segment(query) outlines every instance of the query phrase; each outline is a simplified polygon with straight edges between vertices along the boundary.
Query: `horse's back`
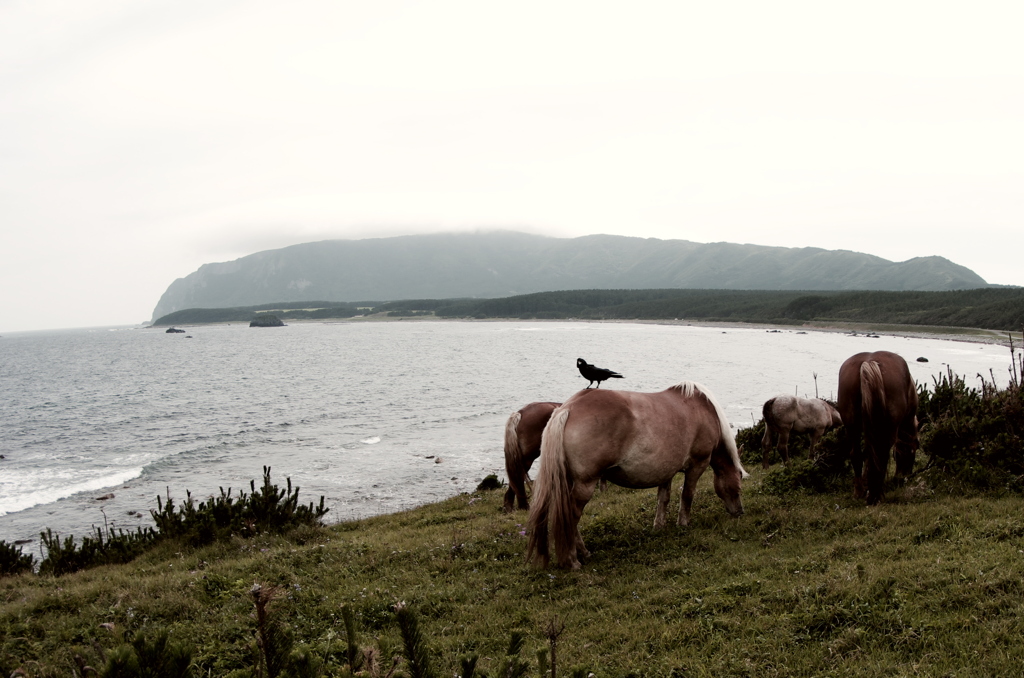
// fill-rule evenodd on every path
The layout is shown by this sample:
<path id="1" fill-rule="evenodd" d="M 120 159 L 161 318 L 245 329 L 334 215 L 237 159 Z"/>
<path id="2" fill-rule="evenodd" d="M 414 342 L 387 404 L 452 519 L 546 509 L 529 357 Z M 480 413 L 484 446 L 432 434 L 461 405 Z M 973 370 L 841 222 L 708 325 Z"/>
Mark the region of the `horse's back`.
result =
<path id="1" fill-rule="evenodd" d="M 768 400 L 763 407 L 763 414 L 767 425 L 775 429 L 790 428 L 798 432 L 825 427 L 831 424 L 831 415 L 828 408 L 824 402 L 818 399 L 808 399 L 789 395 L 781 394 Z"/>
<path id="2" fill-rule="evenodd" d="M 722 439 L 717 416 L 710 416 L 705 399 L 684 396 L 678 389 L 670 388 L 665 391 L 652 393 L 592 389 L 581 391 L 565 402 L 563 407 L 570 412 L 563 434 L 563 441 L 573 472 L 581 477 L 588 477 L 608 471 L 607 478 L 617 484 L 629 487 L 649 487 L 659 484 L 686 466 L 692 454 L 709 455 Z"/>
<path id="3" fill-rule="evenodd" d="M 837 407 L 844 422 L 852 423 L 861 420 L 863 416 L 893 420 L 894 424 L 915 414 L 918 409 L 918 390 L 910 374 L 910 369 L 902 357 L 890 351 L 860 352 L 847 358 L 839 372 L 839 401 Z"/>
<path id="4" fill-rule="evenodd" d="M 520 418 L 517 430 L 524 451 L 534 452 L 539 456 L 539 449 L 542 433 L 552 413 L 562 403 L 552 402 L 532 402 L 519 410 Z"/>

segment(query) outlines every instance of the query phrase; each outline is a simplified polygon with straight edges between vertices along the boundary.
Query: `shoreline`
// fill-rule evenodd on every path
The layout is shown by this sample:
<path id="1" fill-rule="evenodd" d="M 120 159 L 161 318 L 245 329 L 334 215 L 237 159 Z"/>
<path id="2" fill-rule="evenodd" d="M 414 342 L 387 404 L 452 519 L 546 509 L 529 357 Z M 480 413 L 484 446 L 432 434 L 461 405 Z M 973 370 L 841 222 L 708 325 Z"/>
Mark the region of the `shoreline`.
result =
<path id="1" fill-rule="evenodd" d="M 1024 346 L 1024 334 L 1017 332 L 966 327 L 898 324 L 813 321 L 799 325 L 789 325 L 755 322 L 689 319 L 589 319 L 573 318 L 551 319 L 524 319 L 516 317 L 470 318 L 441 318 L 434 316 L 413 316 L 389 317 L 383 313 L 349 318 L 317 319 L 294 319 L 286 322 L 285 326 L 311 323 L 324 324 L 415 322 L 457 322 L 476 323 L 499 322 L 534 323 L 592 323 L 643 324 L 721 328 L 774 330 L 800 332 L 821 332 L 858 335 L 871 335 L 935 339 L 972 343 L 997 344 L 1009 348 L 1012 340 L 1014 350 Z M 241 320 L 221 322 L 181 324 L 172 327 L 199 327 L 244 324 Z M 148 325 L 142 329 L 162 329 L 169 326 Z"/>

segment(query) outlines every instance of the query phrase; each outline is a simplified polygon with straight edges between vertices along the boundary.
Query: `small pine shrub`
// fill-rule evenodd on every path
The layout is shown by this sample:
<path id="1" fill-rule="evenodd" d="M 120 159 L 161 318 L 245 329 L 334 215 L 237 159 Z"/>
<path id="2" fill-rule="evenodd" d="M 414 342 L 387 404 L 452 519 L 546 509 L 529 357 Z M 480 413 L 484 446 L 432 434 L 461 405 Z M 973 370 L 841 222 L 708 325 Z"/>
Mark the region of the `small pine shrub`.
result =
<path id="1" fill-rule="evenodd" d="M 927 475 L 935 484 L 957 490 L 966 487 L 977 489 L 1024 493 L 1024 388 L 1015 383 L 1002 390 L 981 378 L 980 388 L 969 387 L 961 376 L 948 369 L 946 374 L 934 378 L 933 389 L 921 388 L 919 394 L 919 414 L 921 447 L 928 456 Z"/>
<path id="2" fill-rule="evenodd" d="M 192 649 L 186 644 L 173 641 L 166 630 L 158 631 L 151 639 L 146 633 L 139 633 L 130 643 L 126 643 L 109 652 L 103 669 L 97 673 L 102 678 L 189 678 L 193 677 L 192 664 Z"/>
<path id="3" fill-rule="evenodd" d="M 188 491 L 186 500 L 177 508 L 168 495 L 166 504 L 157 496 L 158 509 L 150 511 L 156 528 L 138 529 L 134 532 L 102 530 L 98 527 L 94 536 L 83 538 L 80 544 L 76 544 L 73 535 L 62 539 L 49 529 L 40 534 L 47 553 L 39 568 L 41 574 L 61 575 L 100 565 L 129 562 L 157 543 L 169 539 L 179 539 L 188 546 L 197 547 L 236 535 L 247 537 L 266 532 L 282 534 L 299 528 L 314 528 L 323 526 L 322 518 L 328 511 L 321 496 L 319 505 L 299 503 L 299 487 L 292 488 L 290 477 L 284 490 L 271 482 L 269 466 L 263 466 L 263 485 L 257 489 L 254 481 L 250 481 L 251 493 L 240 492 L 237 498 L 231 496 L 231 488 L 206 502 L 195 503 Z M 4 557 L 4 551 L 0 548 L 0 563 Z"/>
<path id="4" fill-rule="evenodd" d="M 488 491 L 500 489 L 504 487 L 504 483 L 494 474 L 490 474 L 481 481 L 476 488 L 476 491 Z"/>
<path id="5" fill-rule="evenodd" d="M 83 538 L 80 544 L 76 544 L 73 536 L 69 535 L 63 540 L 48 528 L 40 536 L 47 553 L 46 557 L 40 562 L 39 574 L 61 575 L 96 566 L 129 562 L 149 548 L 159 537 L 152 528 L 139 528 L 134 532 L 106 531 L 96 528 L 95 536 Z"/>
<path id="6" fill-rule="evenodd" d="M 270 479 L 271 467 L 263 466 L 263 485 L 257 490 L 254 481 L 250 481 L 251 493 L 240 492 L 236 499 L 231 496 L 231 487 L 226 492 L 222 487 L 219 496 L 196 505 L 189 492 L 185 501 L 177 509 L 169 496 L 166 503 L 157 496 L 158 508 L 150 511 L 161 536 L 182 538 L 191 545 L 198 546 L 234 535 L 246 537 L 265 532 L 283 533 L 298 527 L 317 527 L 322 525 L 322 518 L 330 510 L 325 508 L 323 495 L 318 506 L 311 503 L 305 505 L 299 504 L 299 487 L 292 488 L 291 479 L 287 479 L 287 489 L 280 489 Z"/>
<path id="7" fill-rule="evenodd" d="M 429 652 L 425 640 L 419 627 L 418 618 L 403 601 L 395 605 L 396 616 L 401 635 L 410 678 L 434 678 L 435 674 L 431 667 Z"/>
<path id="8" fill-rule="evenodd" d="M 0 577 L 18 574 L 23 572 L 32 571 L 34 567 L 35 561 L 34 557 L 30 554 L 24 554 L 21 547 L 13 544 L 8 544 L 5 540 L 0 540 Z"/>
<path id="9" fill-rule="evenodd" d="M 288 666 L 294 641 L 293 635 L 281 620 L 279 611 L 270 605 L 282 596 L 279 588 L 270 585 L 255 583 L 250 590 L 255 609 L 257 658 L 255 675 L 261 678 L 277 678 Z"/>

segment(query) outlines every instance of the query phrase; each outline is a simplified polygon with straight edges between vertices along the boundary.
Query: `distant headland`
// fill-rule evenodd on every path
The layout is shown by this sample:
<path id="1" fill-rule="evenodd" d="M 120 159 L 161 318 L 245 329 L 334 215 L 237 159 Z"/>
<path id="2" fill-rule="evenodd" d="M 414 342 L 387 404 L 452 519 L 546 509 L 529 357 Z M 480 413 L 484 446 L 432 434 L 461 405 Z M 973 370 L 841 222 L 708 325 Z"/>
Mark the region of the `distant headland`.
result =
<path id="1" fill-rule="evenodd" d="M 407 299 L 492 299 L 571 290 L 661 290 L 904 291 L 947 291 L 990 287 L 987 282 L 971 270 L 941 257 L 927 256 L 896 262 L 858 252 L 812 248 L 791 248 L 602 235 L 573 238 L 556 238 L 507 231 L 435 234 L 356 240 L 328 240 L 263 251 L 229 262 L 207 264 L 170 284 L 153 311 L 154 322 L 181 309 L 218 309 L 325 300 L 348 303 L 369 299 L 384 302 Z"/>

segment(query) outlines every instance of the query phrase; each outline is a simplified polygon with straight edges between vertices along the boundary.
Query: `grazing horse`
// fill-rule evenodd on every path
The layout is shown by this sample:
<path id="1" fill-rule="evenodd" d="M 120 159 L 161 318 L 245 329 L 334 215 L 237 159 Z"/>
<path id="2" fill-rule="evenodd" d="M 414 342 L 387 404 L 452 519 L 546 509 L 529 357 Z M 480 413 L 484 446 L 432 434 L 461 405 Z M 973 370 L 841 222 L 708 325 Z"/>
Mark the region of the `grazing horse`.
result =
<path id="1" fill-rule="evenodd" d="M 875 504 L 882 498 L 884 482 L 889 460 L 890 449 L 895 445 L 896 477 L 909 475 L 913 469 L 918 442 L 917 419 L 918 394 L 915 383 L 903 358 L 887 350 L 870 353 L 859 353 L 846 360 L 840 368 L 837 407 L 845 424 L 844 446 L 850 451 L 854 474 L 854 497 L 866 497 L 867 504 Z M 864 449 L 860 448 L 862 432 L 864 437 Z"/>
<path id="2" fill-rule="evenodd" d="M 504 449 L 506 471 L 509 487 L 504 496 L 504 510 L 510 512 L 514 510 L 513 501 L 517 501 L 519 510 L 525 510 L 529 508 L 526 492 L 526 484 L 529 480 L 528 471 L 540 453 L 542 433 L 552 413 L 561 403 L 551 402 L 535 402 L 527 405 L 512 414 L 506 423 Z"/>
<path id="3" fill-rule="evenodd" d="M 545 567 L 549 558 L 549 520 L 558 566 L 579 570 L 578 555 L 589 556 L 577 526 L 584 509 L 601 478 L 628 488 L 659 487 L 654 529 L 664 528 L 672 480 L 677 472 L 684 471 L 677 525 L 687 526 L 697 481 L 710 463 L 715 475 L 714 489 L 734 517 L 743 513 L 739 480 L 746 477 L 728 420 L 709 391 L 698 384 L 684 381 L 659 393 L 650 393 L 589 389 L 578 392 L 552 413 L 543 435 L 540 469 L 534 485 L 534 500 L 529 517 L 530 536 L 527 557 Z"/>
<path id="4" fill-rule="evenodd" d="M 788 443 L 791 430 L 799 433 L 811 431 L 809 456 L 813 458 L 814 451 L 819 440 L 828 427 L 842 425 L 842 420 L 838 411 L 829 403 L 820 399 L 808 399 L 785 395 L 778 395 L 765 402 L 762 411 L 765 424 L 765 433 L 762 440 L 763 460 L 763 468 L 769 468 L 769 455 L 773 433 L 777 434 L 779 451 L 784 463 L 788 464 L 789 458 Z"/>

